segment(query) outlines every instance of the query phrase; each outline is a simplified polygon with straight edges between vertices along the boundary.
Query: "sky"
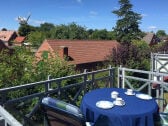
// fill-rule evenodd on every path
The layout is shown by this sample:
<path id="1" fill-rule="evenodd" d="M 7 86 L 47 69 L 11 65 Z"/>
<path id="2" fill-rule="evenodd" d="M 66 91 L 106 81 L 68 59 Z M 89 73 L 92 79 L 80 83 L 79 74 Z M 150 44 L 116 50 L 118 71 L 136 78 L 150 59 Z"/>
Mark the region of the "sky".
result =
<path id="1" fill-rule="evenodd" d="M 67 25 L 73 22 L 87 29 L 106 29 L 110 31 L 116 26 L 116 22 L 119 18 L 111 11 L 119 9 L 119 5 L 118 0 L 1 0 L 0 7 L 0 29 L 5 28 L 8 30 L 18 30 L 19 26 L 18 17 L 20 16 L 26 18 L 31 15 L 27 23 L 34 26 L 41 26 L 39 25 L 46 22 L 51 23 L 55 25 L 60 25 L 62 24 Z M 150 31 L 156 32 L 159 30 L 164 30 L 168 35 L 168 14 L 167 10 L 168 0 L 130 0 L 130 2 L 133 6 L 133 11 L 137 13 L 142 15 L 140 26 L 139 24 L 141 30 L 147 32 L 152 32 Z"/>

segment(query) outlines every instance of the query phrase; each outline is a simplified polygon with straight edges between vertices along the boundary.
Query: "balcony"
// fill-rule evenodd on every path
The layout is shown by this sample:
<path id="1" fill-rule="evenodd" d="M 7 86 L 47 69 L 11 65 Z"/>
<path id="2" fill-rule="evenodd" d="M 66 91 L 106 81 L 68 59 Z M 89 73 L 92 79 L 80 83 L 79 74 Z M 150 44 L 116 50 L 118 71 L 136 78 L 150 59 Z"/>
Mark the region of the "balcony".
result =
<path id="1" fill-rule="evenodd" d="M 48 80 L 33 83 L 12 87 L 0 89 L 0 93 L 1 97 L 0 102 L 0 126 L 19 126 L 26 125 L 24 121 L 26 120 L 24 119 L 31 119 L 31 118 L 36 112 L 40 103 L 40 99 L 46 96 L 53 96 L 67 101 L 73 104 L 78 105 L 79 105 L 81 99 L 83 95 L 91 90 L 98 88 L 109 87 L 127 88 L 131 88 L 135 90 L 143 92 L 158 98 L 163 98 L 167 97 L 168 87 L 168 83 L 164 82 L 163 78 L 168 75 L 168 74 L 166 74 L 155 72 L 130 69 L 120 67 L 116 69 L 117 68 L 113 68 L 109 67 L 110 68 L 90 72 L 84 71 L 84 73 L 79 74 L 55 79 L 48 76 Z M 18 103 L 20 104 L 27 101 L 31 100 L 35 98 L 37 102 L 35 103 L 33 108 L 30 112 L 22 114 L 21 113 L 21 118 L 18 122 L 14 115 L 10 114 L 10 110 L 9 109 L 12 104 Z M 36 88 L 39 87 L 43 89 L 43 91 L 39 92 L 32 93 L 28 95 L 23 95 L 22 97 L 18 97 L 11 99 L 10 99 L 6 97 L 9 93 L 17 91 L 26 90 L 33 88 Z M 131 72 L 134 73 L 138 73 L 146 75 L 146 78 L 139 77 L 135 76 L 130 76 L 135 74 L 130 74 Z M 66 93 L 70 91 L 75 89 L 75 93 L 69 97 Z M 157 101 L 162 111 L 163 107 L 163 102 L 159 102 Z M 152 86 L 154 83 L 160 86 L 158 87 L 160 88 L 153 88 Z M 153 76 L 156 76 L 160 79 L 154 80 Z M 65 85 L 65 82 L 68 82 L 68 85 Z M 46 124 L 42 124 L 40 125 L 44 125 Z M 75 80 L 77 79 L 78 81 Z M 39 121 L 42 122 L 44 121 Z"/>

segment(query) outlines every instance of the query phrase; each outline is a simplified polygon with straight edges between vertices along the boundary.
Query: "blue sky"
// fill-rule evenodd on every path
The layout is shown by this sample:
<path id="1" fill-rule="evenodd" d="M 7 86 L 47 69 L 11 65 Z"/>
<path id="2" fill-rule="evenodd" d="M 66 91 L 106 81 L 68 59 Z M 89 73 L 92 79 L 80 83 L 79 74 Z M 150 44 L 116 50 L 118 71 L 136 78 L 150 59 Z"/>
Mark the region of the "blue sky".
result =
<path id="1" fill-rule="evenodd" d="M 47 22 L 52 23 L 56 25 L 64 24 L 66 25 L 73 22 L 88 29 L 106 29 L 110 31 L 115 26 L 118 19 L 115 14 L 110 12 L 119 8 L 118 0 L 2 0 L 0 6 L 1 4 L 0 11 L 0 29 L 5 28 L 9 30 L 17 30 L 19 26 L 17 19 L 17 16 L 26 17 L 30 14 L 32 14 L 28 22 L 29 24 L 34 26 L 38 26 L 42 23 Z M 168 14 L 167 10 L 168 0 L 130 0 L 130 3 L 133 4 L 133 11 L 134 11 L 142 15 L 143 17 L 141 21 L 140 28 L 143 31 L 149 32 L 152 31 L 156 32 L 158 30 L 165 30 L 168 35 Z"/>

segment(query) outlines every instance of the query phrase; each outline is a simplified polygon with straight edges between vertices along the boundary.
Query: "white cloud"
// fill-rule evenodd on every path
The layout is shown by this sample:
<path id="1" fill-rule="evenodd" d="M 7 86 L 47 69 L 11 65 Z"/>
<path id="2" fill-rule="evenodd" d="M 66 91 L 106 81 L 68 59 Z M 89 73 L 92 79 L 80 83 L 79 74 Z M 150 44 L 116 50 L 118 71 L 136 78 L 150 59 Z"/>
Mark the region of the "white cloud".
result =
<path id="1" fill-rule="evenodd" d="M 118 7 L 113 7 L 114 10 L 118 10 L 120 8 Z"/>
<path id="2" fill-rule="evenodd" d="M 29 20 L 31 24 L 32 23 L 36 25 L 39 25 L 45 23 L 45 21 L 41 20 L 36 20 L 31 19 Z"/>
<path id="3" fill-rule="evenodd" d="M 148 29 L 151 30 L 156 30 L 158 28 L 155 26 L 149 26 Z"/>
<path id="4" fill-rule="evenodd" d="M 141 14 L 141 17 L 147 17 L 149 15 L 145 14 Z"/>

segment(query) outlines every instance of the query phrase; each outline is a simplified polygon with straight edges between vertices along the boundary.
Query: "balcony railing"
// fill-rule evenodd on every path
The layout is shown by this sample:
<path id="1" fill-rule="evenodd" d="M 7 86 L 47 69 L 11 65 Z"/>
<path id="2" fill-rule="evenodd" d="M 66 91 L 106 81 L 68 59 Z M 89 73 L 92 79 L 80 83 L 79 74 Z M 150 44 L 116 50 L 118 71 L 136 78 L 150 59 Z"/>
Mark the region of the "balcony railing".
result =
<path id="1" fill-rule="evenodd" d="M 168 74 L 164 73 L 163 73 L 148 71 L 141 70 L 131 69 L 119 67 L 118 70 L 118 87 L 125 88 L 131 88 L 138 91 L 144 91 L 150 95 L 153 95 L 152 92 L 154 89 L 155 96 L 152 96 L 160 99 L 165 99 L 164 96 L 165 93 L 168 93 L 168 82 L 165 82 L 164 78 L 167 77 L 168 77 Z M 163 110 L 164 102 L 165 101 L 158 102 L 158 99 L 157 101 L 159 104 L 161 110 Z M 138 75 L 140 76 L 135 76 L 135 74 Z"/>
<path id="2" fill-rule="evenodd" d="M 85 71 L 84 73 L 80 74 L 63 77 L 54 79 L 48 77 L 48 80 L 38 82 L 34 83 L 26 84 L 13 87 L 6 88 L 0 89 L 0 94 L 1 98 L 0 101 L 0 105 L 4 106 L 10 105 L 14 103 L 20 102 L 28 100 L 35 98 L 37 98 L 41 99 L 41 98 L 49 95 L 56 94 L 58 98 L 64 96 L 64 98 L 67 97 L 65 92 L 69 92 L 67 90 L 74 88 L 74 87 L 78 89 L 77 90 L 74 95 L 73 98 L 70 99 L 66 98 L 68 99 L 70 103 L 76 104 L 76 103 L 80 96 L 84 95 L 87 92 L 96 88 L 107 87 L 113 87 L 114 85 L 114 73 L 115 69 L 110 66 L 109 68 L 90 72 Z M 16 98 L 8 99 L 6 96 L 10 93 L 15 91 L 28 90 L 28 89 L 37 87 L 40 86 L 44 89 L 44 90 L 40 92 L 33 93 L 28 95 L 26 95 Z M 10 120 L 8 120 L 8 116 L 2 114 L 2 112 L 0 112 L 0 116 L 11 126 L 17 126 Z M 74 83 L 69 83 L 71 84 L 65 85 L 63 84 L 65 80 L 74 80 L 77 79 L 81 81 L 74 81 Z M 35 112 L 38 105 L 37 104 L 29 114 L 28 112 L 28 117 L 31 117 L 34 113 Z"/>
<path id="3" fill-rule="evenodd" d="M 151 94 L 152 86 L 153 83 L 159 84 L 161 88 L 154 90 L 157 92 L 159 91 L 159 95 L 156 95 L 156 97 L 162 97 L 163 99 L 163 95 L 162 93 L 166 92 L 168 92 L 168 83 L 163 81 L 163 77 L 168 75 L 168 74 L 165 74 L 156 72 L 137 70 L 133 69 L 121 68 L 123 67 L 118 68 L 118 80 L 116 83 L 115 80 L 115 68 L 113 68 L 109 67 L 109 68 L 96 71 L 90 72 L 85 71 L 84 73 L 70 76 L 53 79 L 49 77 L 48 76 L 48 80 L 18 86 L 1 89 L 0 90 L 1 99 L 0 100 L 0 104 L 5 107 L 6 106 L 17 102 L 24 101 L 35 98 L 39 98 L 39 99 L 48 95 L 54 94 L 59 98 L 67 98 L 67 99 L 71 103 L 75 104 L 78 100 L 80 96 L 82 96 L 87 92 L 96 88 L 107 87 L 112 87 L 131 88 L 139 91 L 143 91 L 145 88 L 146 93 Z M 11 99 L 7 99 L 7 94 L 14 91 L 17 91 L 34 87 L 38 87 L 39 86 L 43 87 L 44 90 L 40 92 L 33 93 L 28 95 L 16 98 Z M 0 118 L 6 122 L 11 126 L 17 126 L 11 122 L 15 122 L 9 119 L 9 116 L 2 114 L 4 109 L 0 110 Z M 67 97 L 65 92 L 69 92 L 67 91 L 74 88 L 75 88 L 77 89 L 75 93 L 71 99 L 68 98 Z M 28 115 L 28 118 L 32 116 L 36 110 L 37 106 L 36 105 Z M 147 74 L 146 78 L 139 77 L 135 76 L 134 77 L 135 73 L 143 74 Z M 67 85 L 63 84 L 65 80 L 73 80 L 77 79 L 81 81 L 72 81 Z M 157 80 L 154 80 L 154 76 L 158 78 Z M 161 90 L 163 92 L 161 93 L 160 93 Z M 12 115 L 10 118 L 13 118 Z"/>
<path id="4" fill-rule="evenodd" d="M 0 126 L 21 126 L 23 125 L 19 122 L 9 113 L 1 106 L 0 107 Z"/>

